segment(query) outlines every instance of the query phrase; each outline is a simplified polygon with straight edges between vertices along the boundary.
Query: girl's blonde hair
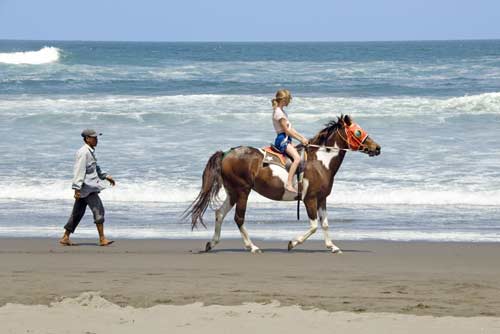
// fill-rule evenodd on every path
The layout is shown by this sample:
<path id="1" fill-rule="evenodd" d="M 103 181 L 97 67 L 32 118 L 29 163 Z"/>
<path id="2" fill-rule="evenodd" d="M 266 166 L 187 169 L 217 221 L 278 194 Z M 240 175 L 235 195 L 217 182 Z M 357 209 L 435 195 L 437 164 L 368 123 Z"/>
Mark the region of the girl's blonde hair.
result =
<path id="1" fill-rule="evenodd" d="M 272 105 L 273 109 L 277 109 L 275 108 L 277 107 L 279 102 L 283 100 L 290 102 L 291 98 L 291 92 L 286 89 L 281 89 L 276 92 L 276 95 L 274 99 L 272 99 Z"/>

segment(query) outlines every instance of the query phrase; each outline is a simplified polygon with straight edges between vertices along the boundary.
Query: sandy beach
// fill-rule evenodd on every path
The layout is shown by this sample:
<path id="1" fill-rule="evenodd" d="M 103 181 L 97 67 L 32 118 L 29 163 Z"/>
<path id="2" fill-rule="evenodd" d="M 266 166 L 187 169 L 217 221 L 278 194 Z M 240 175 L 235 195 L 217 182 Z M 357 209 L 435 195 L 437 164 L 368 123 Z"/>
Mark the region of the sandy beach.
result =
<path id="1" fill-rule="evenodd" d="M 286 251 L 286 242 L 255 241 L 265 250 L 263 254 L 254 255 L 244 251 L 240 240 L 224 240 L 212 253 L 203 253 L 204 240 L 119 240 L 112 246 L 105 248 L 95 246 L 95 240 L 77 240 L 80 246 L 70 247 L 59 246 L 56 239 L 0 239 L 0 261 L 1 265 L 0 318 L 10 324 L 15 323 L 15 313 L 20 315 L 30 312 L 29 305 L 53 305 L 35 307 L 38 313 L 45 307 L 46 319 L 50 319 L 49 313 L 68 304 L 84 307 L 93 304 L 82 299 L 100 300 L 99 304 L 112 305 L 107 309 L 132 310 L 150 310 L 144 316 L 150 316 L 159 309 L 150 307 L 160 304 L 176 319 L 175 312 L 197 309 L 189 314 L 201 315 L 205 312 L 236 312 L 244 315 L 248 302 L 265 314 L 282 314 L 311 312 L 334 318 L 345 319 L 410 319 L 414 316 L 429 316 L 440 321 L 449 317 L 463 317 L 463 321 L 478 321 L 490 330 L 500 330 L 500 269 L 498 265 L 499 243 L 441 243 L 413 242 L 409 243 L 373 241 L 337 243 L 345 252 L 340 255 L 333 255 L 325 251 L 321 242 L 310 242 L 291 252 Z M 219 306 L 213 308 L 202 307 L 200 303 Z M 428 325 L 427 317 L 415 317 Z M 188 323 L 196 323 L 195 319 L 187 319 Z M 393 314 L 380 316 L 380 312 Z M 465 323 L 458 328 L 467 328 Z"/>

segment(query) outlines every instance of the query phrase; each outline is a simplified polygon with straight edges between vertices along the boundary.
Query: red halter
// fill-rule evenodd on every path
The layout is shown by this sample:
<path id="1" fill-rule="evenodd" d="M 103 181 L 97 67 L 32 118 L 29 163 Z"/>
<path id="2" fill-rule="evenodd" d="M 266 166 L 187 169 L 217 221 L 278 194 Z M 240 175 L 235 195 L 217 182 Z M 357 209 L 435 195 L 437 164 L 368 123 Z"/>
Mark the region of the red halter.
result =
<path id="1" fill-rule="evenodd" d="M 367 132 L 361 128 L 358 124 L 354 123 L 353 123 L 349 126 L 345 126 L 344 128 L 347 138 L 344 138 L 341 136 L 347 143 L 350 149 L 355 150 L 359 150 L 368 136 Z M 340 131 L 339 134 L 340 136 Z"/>

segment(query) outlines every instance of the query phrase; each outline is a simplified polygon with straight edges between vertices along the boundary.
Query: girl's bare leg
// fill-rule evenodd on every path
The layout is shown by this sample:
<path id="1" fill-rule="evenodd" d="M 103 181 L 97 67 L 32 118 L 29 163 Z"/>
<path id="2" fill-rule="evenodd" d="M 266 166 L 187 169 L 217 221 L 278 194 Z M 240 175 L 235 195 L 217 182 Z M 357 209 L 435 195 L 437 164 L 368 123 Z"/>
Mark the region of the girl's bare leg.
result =
<path id="1" fill-rule="evenodd" d="M 291 143 L 287 145 L 286 152 L 293 160 L 293 162 L 289 170 L 288 178 L 287 183 L 285 186 L 285 189 L 291 192 L 293 192 L 297 193 L 298 191 L 293 186 L 293 177 L 299 165 L 300 161 L 300 156 L 295 148 Z"/>

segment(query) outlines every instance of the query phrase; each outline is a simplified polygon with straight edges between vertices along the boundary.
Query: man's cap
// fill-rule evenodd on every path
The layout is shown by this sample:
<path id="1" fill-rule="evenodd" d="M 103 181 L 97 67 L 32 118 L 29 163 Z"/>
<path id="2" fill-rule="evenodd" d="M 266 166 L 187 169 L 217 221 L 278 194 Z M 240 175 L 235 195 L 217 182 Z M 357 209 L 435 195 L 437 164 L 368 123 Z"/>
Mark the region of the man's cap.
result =
<path id="1" fill-rule="evenodd" d="M 84 129 L 81 134 L 81 136 L 85 138 L 86 137 L 97 137 L 103 134 L 101 133 L 97 133 L 95 130 L 91 129 Z"/>

